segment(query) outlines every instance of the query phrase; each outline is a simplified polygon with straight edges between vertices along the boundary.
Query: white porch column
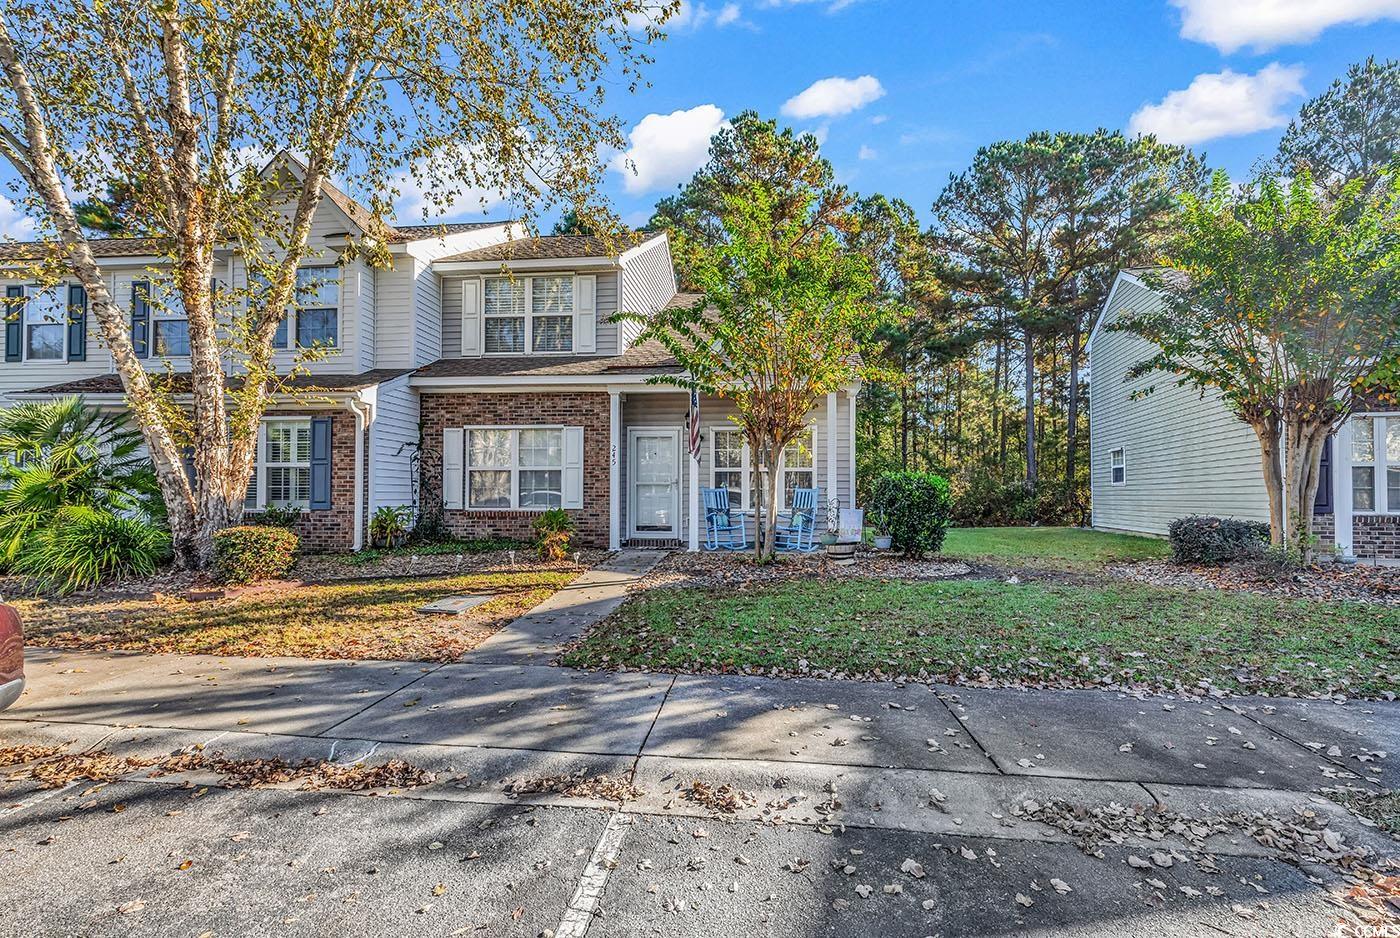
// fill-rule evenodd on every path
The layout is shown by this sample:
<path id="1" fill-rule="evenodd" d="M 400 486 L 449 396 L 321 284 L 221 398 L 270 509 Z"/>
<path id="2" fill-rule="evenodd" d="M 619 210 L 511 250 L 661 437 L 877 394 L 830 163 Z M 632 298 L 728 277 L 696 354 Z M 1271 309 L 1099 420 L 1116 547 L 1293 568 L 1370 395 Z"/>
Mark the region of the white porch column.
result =
<path id="1" fill-rule="evenodd" d="M 827 483 L 825 488 L 823 504 L 818 506 L 821 516 L 825 516 L 826 507 L 832 498 L 840 498 L 841 494 L 838 490 L 838 469 L 837 446 L 839 422 L 839 395 L 835 392 L 831 392 L 826 395 L 826 408 L 827 424 L 824 434 L 826 450 L 826 475 Z"/>
<path id="2" fill-rule="evenodd" d="M 857 472 L 856 421 L 857 401 L 860 385 L 854 384 L 848 388 L 849 414 L 848 426 L 849 442 L 849 501 L 850 507 L 855 508 L 857 487 L 856 482 Z"/>
<path id="3" fill-rule="evenodd" d="M 688 550 L 693 552 L 699 550 L 700 540 L 700 463 L 698 457 L 688 459 L 689 473 L 689 517 Z M 689 457 L 689 447 L 687 446 L 687 456 Z"/>
<path id="4" fill-rule="evenodd" d="M 1332 468 L 1333 478 L 1333 508 L 1334 542 L 1345 557 L 1354 557 L 1353 543 L 1352 438 L 1352 419 L 1348 418 L 1338 429 L 1333 440 Z"/>
<path id="5" fill-rule="evenodd" d="M 620 490 L 620 451 L 619 446 L 621 393 L 616 390 L 609 390 L 610 414 L 609 430 L 610 434 L 609 457 L 609 549 L 614 551 L 620 549 L 620 515 L 621 511 Z"/>

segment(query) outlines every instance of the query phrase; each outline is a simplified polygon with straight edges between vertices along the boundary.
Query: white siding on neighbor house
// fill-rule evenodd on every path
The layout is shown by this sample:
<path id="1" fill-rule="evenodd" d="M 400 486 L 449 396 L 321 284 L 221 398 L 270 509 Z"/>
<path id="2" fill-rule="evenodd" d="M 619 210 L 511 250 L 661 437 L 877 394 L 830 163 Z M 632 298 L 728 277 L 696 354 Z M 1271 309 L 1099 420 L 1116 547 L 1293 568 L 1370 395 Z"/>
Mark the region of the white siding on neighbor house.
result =
<path id="1" fill-rule="evenodd" d="M 678 291 L 667 237 L 660 238 L 643 248 L 629 253 L 624 260 L 617 309 L 628 312 L 650 314 L 662 308 Z M 633 345 L 642 327 L 634 323 L 619 324 L 621 351 Z"/>
<path id="2" fill-rule="evenodd" d="M 397 254 L 392 257 L 392 267 L 376 271 L 376 302 L 378 314 L 376 318 L 374 368 L 407 368 L 413 360 L 413 338 L 412 321 L 409 313 L 413 306 L 415 291 L 415 277 L 419 262 L 409 254 Z"/>
<path id="3" fill-rule="evenodd" d="M 596 275 L 596 353 L 599 357 L 619 354 L 618 339 L 618 324 L 607 321 L 618 308 L 618 273 L 612 269 L 578 268 L 570 272 Z M 441 357 L 462 357 L 461 331 L 462 327 L 462 287 L 465 277 L 451 274 L 442 277 L 441 316 L 442 342 Z M 529 271 L 518 276 L 545 275 L 545 272 Z M 541 356 L 542 361 L 549 356 Z"/>
<path id="4" fill-rule="evenodd" d="M 685 424 L 688 406 L 686 394 L 678 389 L 675 394 L 656 392 L 626 394 L 622 403 L 622 429 L 619 435 L 620 451 L 619 464 L 621 507 L 619 530 L 624 541 L 630 537 L 630 499 L 628 430 L 632 428 L 673 429 L 680 431 L 681 464 L 680 497 L 681 526 L 678 536 L 683 543 L 688 536 L 689 512 L 689 477 L 692 464 L 687 451 Z M 810 422 L 815 426 L 814 479 L 819 492 L 818 529 L 825 526 L 825 508 L 833 494 L 828 479 L 828 451 L 832 442 L 828 428 L 826 401 L 824 397 L 810 414 Z M 851 468 L 850 399 L 843 393 L 837 395 L 836 470 L 836 488 L 834 494 L 845 508 L 850 508 Z M 700 487 L 712 487 L 711 433 L 713 429 L 737 427 L 729 418 L 733 405 L 719 399 L 701 398 L 701 429 Z M 753 533 L 753 518 L 747 520 L 750 538 Z"/>
<path id="5" fill-rule="evenodd" d="M 1226 408 L 1217 392 L 1179 386 L 1173 376 L 1158 372 L 1125 383 L 1124 377 L 1135 364 L 1151 356 L 1152 345 L 1135 336 L 1106 329 L 1121 311 L 1142 309 L 1162 301 L 1149 290 L 1121 277 L 1106 304 L 1103 321 L 1090 349 L 1090 377 L 1092 521 L 1094 527 L 1165 535 L 1172 520 L 1194 514 L 1268 521 L 1268 503 L 1263 484 L 1258 444 L 1253 431 Z M 1121 447 L 1125 454 L 1125 483 L 1111 484 L 1110 454 Z M 1154 391 L 1134 399 L 1133 394 L 1150 388 Z"/>
<path id="6" fill-rule="evenodd" d="M 414 498 L 414 461 L 420 444 L 419 409 L 419 396 L 409 385 L 408 374 L 380 384 L 374 391 L 374 418 L 369 430 L 370 488 L 369 513 L 382 506 L 411 505 Z"/>
<path id="7" fill-rule="evenodd" d="M 10 392 L 27 390 L 109 373 L 113 371 L 112 358 L 101 338 L 100 326 L 89 310 L 86 326 L 86 359 L 82 361 L 0 362 L 0 407 L 8 403 L 4 396 Z M 122 290 L 129 299 L 132 275 L 126 272 L 109 272 L 105 278 L 109 289 L 121 304 Z M 4 286 L 32 282 L 16 278 L 0 279 L 0 297 L 4 297 Z M 71 277 L 66 283 L 76 283 Z"/>

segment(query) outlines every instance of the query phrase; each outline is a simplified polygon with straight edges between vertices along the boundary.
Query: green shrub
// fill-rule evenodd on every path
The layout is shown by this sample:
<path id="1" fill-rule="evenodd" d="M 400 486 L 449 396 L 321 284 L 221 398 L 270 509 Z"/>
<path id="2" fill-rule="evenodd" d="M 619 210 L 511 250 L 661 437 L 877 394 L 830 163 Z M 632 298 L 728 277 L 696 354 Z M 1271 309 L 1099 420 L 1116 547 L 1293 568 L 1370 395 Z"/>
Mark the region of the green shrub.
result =
<path id="1" fill-rule="evenodd" d="M 908 557 L 918 557 L 928 553 L 936 553 L 941 549 L 950 520 L 951 501 L 947 479 L 931 473 L 909 472 L 885 472 L 875 479 L 866 508 L 875 515 L 892 538 L 892 546 Z"/>
<path id="2" fill-rule="evenodd" d="M 84 506 L 71 506 L 59 510 L 45 526 L 37 529 L 26 539 L 23 549 L 12 565 L 13 571 L 28 577 L 40 590 L 66 593 L 94 586 L 115 576 L 150 576 L 169 555 L 170 543 L 168 535 L 156 525 L 138 518 L 121 516 Z"/>
<path id="3" fill-rule="evenodd" d="M 294 528 L 301 518 L 302 510 L 296 507 L 270 506 L 258 512 L 245 514 L 245 523 L 254 525 L 278 527 L 288 529 Z"/>
<path id="4" fill-rule="evenodd" d="M 227 528 L 214 534 L 214 574 L 223 582 L 238 584 L 282 577 L 292 568 L 298 544 L 298 537 L 286 528 L 264 525 L 245 525 Z"/>
<path id="5" fill-rule="evenodd" d="M 1061 482 L 1044 482 L 1031 486 L 1022 481 L 1005 482 L 981 473 L 960 478 L 954 488 L 952 519 L 956 527 L 971 527 L 1078 524 L 1082 522 L 1080 509 L 1072 505 L 1066 486 Z"/>
<path id="6" fill-rule="evenodd" d="M 1173 521 L 1169 527 L 1169 537 L 1174 561 L 1187 563 L 1220 564 L 1259 558 L 1268 546 L 1270 538 L 1269 524 L 1228 518 L 1191 516 Z"/>
<path id="7" fill-rule="evenodd" d="M 537 534 L 536 546 L 542 559 L 558 561 L 566 558 L 574 526 L 573 519 L 561 508 L 553 508 L 545 511 L 534 521 L 533 527 Z"/>
<path id="8" fill-rule="evenodd" d="M 398 546 L 407 540 L 413 519 L 413 509 L 409 506 L 382 506 L 376 510 L 371 518 L 369 526 L 369 538 L 372 546 L 393 547 Z"/>

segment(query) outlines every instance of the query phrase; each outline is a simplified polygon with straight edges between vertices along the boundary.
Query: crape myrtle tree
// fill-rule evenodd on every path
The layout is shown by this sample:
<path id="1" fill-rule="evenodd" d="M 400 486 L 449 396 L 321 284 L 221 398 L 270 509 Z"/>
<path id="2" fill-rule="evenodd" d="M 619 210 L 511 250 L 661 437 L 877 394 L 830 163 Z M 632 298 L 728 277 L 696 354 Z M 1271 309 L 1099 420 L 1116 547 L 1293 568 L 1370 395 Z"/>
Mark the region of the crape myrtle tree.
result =
<path id="1" fill-rule="evenodd" d="M 876 301 L 870 263 L 863 254 L 846 248 L 822 218 L 816 192 L 794 202 L 789 195 L 756 182 L 724 195 L 719 207 L 719 232 L 693 250 L 691 275 L 703 298 L 693 305 L 670 307 L 648 318 L 626 313 L 618 317 L 642 325 L 641 339 L 658 339 L 686 370 L 684 375 L 657 377 L 655 381 L 689 387 L 732 402 L 759 474 L 757 514 L 764 520 L 763 536 L 754 542 L 758 561 L 771 561 L 775 548 L 779 462 L 783 449 L 803 432 L 811 410 L 822 397 L 857 380 L 888 377 L 879 365 L 868 362 L 859 354 L 889 311 Z"/>
<path id="2" fill-rule="evenodd" d="M 649 44 L 679 3 L 650 0 L 422 0 L 408 5 L 382 0 L 0 0 L 0 153 L 19 178 L 14 192 L 55 245 L 31 273 L 50 281 L 69 274 L 80 280 L 155 468 L 179 562 L 199 566 L 211 555 L 213 533 L 240 518 L 261 416 L 279 385 L 271 345 L 284 309 L 290 304 L 316 210 L 329 180 L 370 195 L 365 236 L 348 248 L 382 264 L 387 252 L 378 230 L 400 189 L 419 188 L 434 212 L 483 193 L 505 194 L 528 223 L 543 206 L 587 204 L 600 174 L 599 151 L 622 145 L 619 121 L 603 112 L 605 89 L 637 87 Z M 83 226 L 154 238 L 154 253 L 164 256 L 189 324 L 190 405 L 181 409 L 145 371 L 133 348 L 126 311 L 117 307 Z M 238 249 L 254 276 L 243 290 L 213 286 L 216 249 Z M 103 193 L 113 194 L 117 209 L 74 200 L 73 193 Z M 192 446 L 196 481 L 192 487 L 183 469 L 182 446 Z M 229 381 L 224 372 L 227 359 L 247 380 Z M 273 154 L 291 154 L 260 173 Z"/>
<path id="3" fill-rule="evenodd" d="M 1358 391 L 1395 352 L 1400 339 L 1400 174 L 1392 173 L 1378 186 L 1359 176 L 1326 195 L 1305 170 L 1288 182 L 1266 175 L 1234 191 L 1223 172 L 1214 177 L 1208 196 L 1185 196 L 1175 219 L 1176 232 L 1163 253 L 1161 270 L 1146 276 L 1163 297 L 1161 308 L 1127 311 L 1112 327 L 1150 340 L 1158 350 L 1129 371 L 1129 379 L 1160 371 L 1181 384 L 1218 391 L 1225 403 L 1257 436 L 1269 504 L 1272 542 L 1307 559 L 1321 458 L 1328 435 L 1356 406 Z"/>

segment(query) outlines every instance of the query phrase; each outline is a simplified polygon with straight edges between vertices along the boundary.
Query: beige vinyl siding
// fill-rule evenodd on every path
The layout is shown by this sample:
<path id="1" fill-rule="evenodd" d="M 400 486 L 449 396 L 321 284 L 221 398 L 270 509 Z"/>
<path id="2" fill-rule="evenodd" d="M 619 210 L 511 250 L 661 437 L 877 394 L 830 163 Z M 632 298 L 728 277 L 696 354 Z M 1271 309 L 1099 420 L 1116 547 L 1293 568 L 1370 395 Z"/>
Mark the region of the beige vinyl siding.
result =
<path id="1" fill-rule="evenodd" d="M 654 392 L 626 394 L 622 407 L 623 426 L 619 440 L 620 448 L 621 537 L 629 537 L 630 503 L 628 429 L 641 427 L 679 430 L 680 434 L 681 478 L 680 496 L 681 524 L 679 539 L 683 542 L 688 538 L 689 510 L 689 475 L 692 464 L 688 454 L 685 427 L 688 397 L 679 390 L 675 393 Z M 813 469 L 820 500 L 818 528 L 825 526 L 824 508 L 832 496 L 828 478 L 828 449 L 832 444 L 828 430 L 826 401 L 825 397 L 811 413 L 809 421 L 816 427 Z M 842 393 L 837 396 L 836 469 L 836 496 L 844 507 L 850 507 L 851 467 L 850 434 L 850 399 Z M 700 486 L 711 487 L 711 433 L 713 429 L 738 427 L 728 418 L 733 412 L 732 404 L 721 400 L 704 397 L 701 402 L 701 428 Z M 751 517 L 748 522 L 750 537 L 753 532 Z"/>
<path id="2" fill-rule="evenodd" d="M 609 356 L 618 354 L 618 324 L 608 321 L 617 308 L 618 298 L 618 274 L 611 270 L 578 269 L 577 273 L 596 274 L 596 355 Z M 442 276 L 442 312 L 441 316 L 442 340 L 442 357 L 461 357 L 462 297 L 462 283 L 465 278 L 459 275 Z M 537 273 L 532 271 L 519 276 L 529 276 Z"/>
<path id="3" fill-rule="evenodd" d="M 1178 386 L 1175 377 L 1160 372 L 1124 383 L 1125 374 L 1137 363 L 1150 357 L 1152 346 L 1140 338 L 1105 328 L 1121 312 L 1161 302 L 1150 290 L 1121 278 L 1104 308 L 1105 323 L 1094 340 L 1090 353 L 1092 519 L 1094 527 L 1165 535 L 1172 520 L 1194 514 L 1268 521 L 1268 506 L 1262 480 L 1258 443 L 1251 429 L 1232 415 L 1221 401 L 1218 392 Z M 1119 486 L 1110 482 L 1110 453 L 1120 447 L 1125 453 L 1125 482 Z M 1152 388 L 1152 393 L 1133 398 L 1133 394 Z"/>
<path id="4" fill-rule="evenodd" d="M 617 308 L 624 311 L 651 314 L 669 302 L 676 292 L 676 281 L 667 238 L 660 238 L 625 259 L 623 266 Z M 634 344 L 641 327 L 633 322 L 619 325 L 621 345 L 619 349 L 624 350 Z"/>

